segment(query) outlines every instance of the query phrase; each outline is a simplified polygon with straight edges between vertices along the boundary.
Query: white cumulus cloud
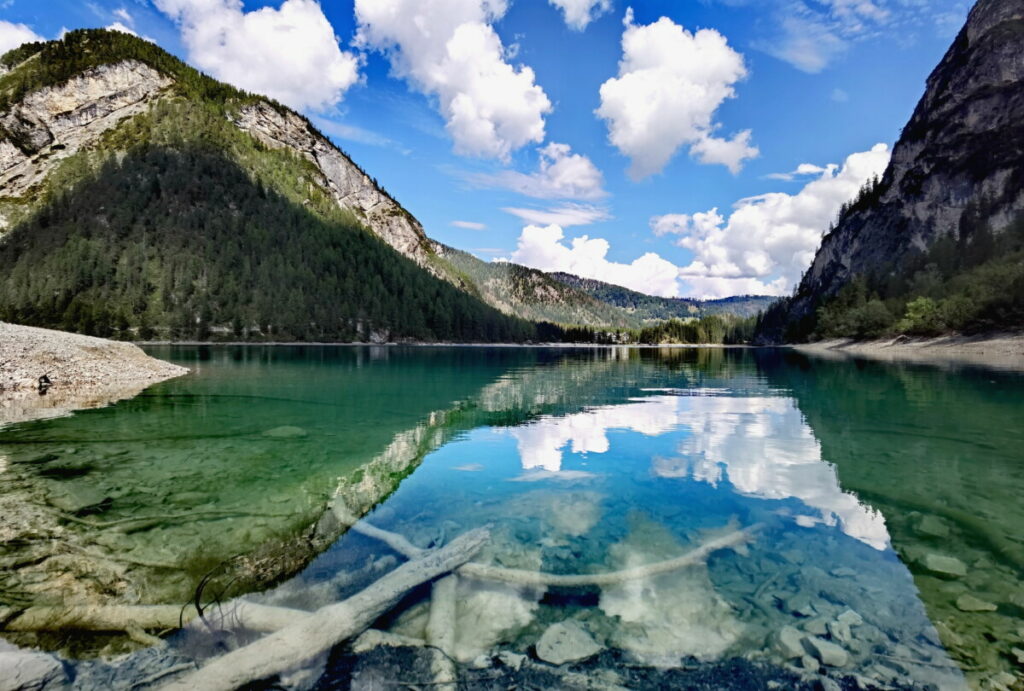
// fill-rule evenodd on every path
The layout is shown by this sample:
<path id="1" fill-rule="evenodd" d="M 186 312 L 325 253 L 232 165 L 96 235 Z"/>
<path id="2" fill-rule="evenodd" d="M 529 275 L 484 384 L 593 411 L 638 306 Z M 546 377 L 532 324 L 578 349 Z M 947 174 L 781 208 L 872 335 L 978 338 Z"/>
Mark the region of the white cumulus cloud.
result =
<path id="1" fill-rule="evenodd" d="M 492 174 L 484 173 L 467 175 L 469 182 L 481 187 L 508 189 L 530 197 L 545 199 L 572 199 L 591 200 L 606 196 L 603 186 L 603 174 L 586 155 L 572 153 L 569 145 L 552 142 L 538 149 L 539 157 L 538 170 L 530 174 L 507 170 Z"/>
<path id="2" fill-rule="evenodd" d="M 179 25 L 190 62 L 217 78 L 249 91 L 267 95 L 295 108 L 321 110 L 339 103 L 347 90 L 359 81 L 360 58 L 353 53 L 341 50 L 331 25 L 316 0 L 286 0 L 277 8 L 268 6 L 246 13 L 240 0 L 154 0 L 156 6 Z"/>
<path id="3" fill-rule="evenodd" d="M 885 144 L 877 144 L 870 150 L 849 155 L 841 166 L 833 165 L 822 167 L 805 164 L 789 175 L 817 175 L 796 194 L 769 193 L 739 200 L 727 218 L 716 209 L 694 214 L 669 214 L 651 218 L 651 229 L 658 235 L 679 234 L 677 244 L 694 252 L 693 262 L 680 270 L 680 277 L 688 283 L 693 293 L 703 297 L 718 297 L 745 293 L 784 294 L 790 291 L 812 260 L 822 235 L 836 216 L 841 205 L 855 197 L 864 183 L 883 172 L 891 154 Z"/>
<path id="4" fill-rule="evenodd" d="M 42 41 L 46 40 L 43 37 L 37 34 L 28 26 L 23 24 L 0 20 L 0 55 L 1 55 L 25 43 Z"/>
<path id="5" fill-rule="evenodd" d="M 523 228 L 516 249 L 508 260 L 545 271 L 561 271 L 626 287 L 644 293 L 674 298 L 679 296 L 678 267 L 654 253 L 646 253 L 628 264 L 613 262 L 606 258 L 611 245 L 604 238 L 591 238 L 585 235 L 571 240 L 566 244 L 562 227 L 554 224 L 546 226 L 530 225 Z"/>
<path id="6" fill-rule="evenodd" d="M 380 51 L 389 57 L 393 74 L 408 81 L 414 88 L 436 98 L 458 154 L 494 158 L 507 161 L 511 152 L 527 144 L 543 142 L 545 134 L 544 116 L 553 108 L 543 89 L 536 84 L 533 70 L 528 66 L 515 67 L 508 62 L 510 56 L 491 24 L 504 15 L 507 6 L 504 0 L 355 0 L 355 12 L 358 25 L 356 45 Z"/>
<path id="7" fill-rule="evenodd" d="M 572 30 L 583 31 L 590 22 L 605 13 L 611 10 L 612 6 L 611 0 L 549 0 L 550 4 L 558 8 L 562 11 L 566 23 Z"/>
<path id="8" fill-rule="evenodd" d="M 586 204 L 578 204 L 570 203 L 547 209 L 541 209 L 525 207 L 502 207 L 503 211 L 516 216 L 530 224 L 541 225 L 557 225 L 563 227 L 586 225 L 601 221 L 608 220 L 610 215 L 605 207 Z"/>
<path id="9" fill-rule="evenodd" d="M 733 173 L 740 169 L 744 160 L 758 155 L 758 150 L 750 144 L 751 133 L 748 129 L 725 139 L 714 135 L 719 126 L 714 120 L 715 112 L 725 100 L 735 95 L 734 85 L 747 75 L 742 55 L 730 47 L 725 37 L 713 29 L 704 29 L 691 33 L 664 16 L 650 25 L 636 25 L 630 8 L 626 14 L 618 76 L 607 80 L 600 88 L 601 104 L 596 113 L 607 122 L 610 142 L 631 159 L 630 176 L 637 180 L 661 171 L 680 148 L 686 146 L 701 162 L 726 165 Z"/>
<path id="10" fill-rule="evenodd" d="M 455 220 L 450 223 L 451 226 L 470 230 L 483 230 L 487 228 L 486 224 L 478 222 L 459 220 Z"/>

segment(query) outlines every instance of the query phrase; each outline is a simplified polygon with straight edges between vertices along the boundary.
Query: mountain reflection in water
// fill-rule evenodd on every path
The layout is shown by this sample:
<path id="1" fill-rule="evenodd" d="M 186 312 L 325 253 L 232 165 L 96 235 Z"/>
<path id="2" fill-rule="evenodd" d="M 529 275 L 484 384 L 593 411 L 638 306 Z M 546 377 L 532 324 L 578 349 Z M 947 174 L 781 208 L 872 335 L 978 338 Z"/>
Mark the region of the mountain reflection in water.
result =
<path id="1" fill-rule="evenodd" d="M 521 572 L 570 575 L 627 573 L 686 554 L 712 538 L 751 528 L 751 543 L 714 552 L 685 568 L 593 586 L 521 585 L 460 577 L 457 584 L 456 633 L 451 653 L 471 687 L 473 665 L 500 652 L 538 658 L 540 640 L 558 624 L 577 626 L 599 654 L 588 659 L 589 671 L 619 662 L 663 669 L 727 659 L 758 661 L 795 672 L 859 677 L 863 683 L 982 687 L 1016 672 L 1013 648 L 1024 646 L 1019 589 L 1024 519 L 1023 379 L 1013 374 L 812 360 L 780 351 L 712 350 L 430 348 L 179 350 L 157 353 L 199 367 L 199 375 L 160 386 L 125 404 L 14 430 L 2 451 L 21 468 L 36 455 L 74 445 L 105 469 L 61 483 L 124 482 L 122 496 L 135 497 L 134 482 L 161 493 L 177 490 L 145 480 L 153 468 L 176 478 L 185 470 L 196 475 L 204 508 L 260 507 L 269 495 L 276 507 L 302 505 L 307 527 L 330 496 L 343 499 L 372 526 L 403 536 L 421 549 L 444 544 L 469 529 L 489 525 L 493 538 L 475 560 Z M 406 559 L 383 543 L 351 530 L 282 584 L 247 600 L 312 610 L 356 593 Z M 409 640 L 426 640 L 431 589 L 417 590 L 373 626 Z M 201 659 L 226 643 L 192 632 L 169 641 L 176 655 Z M 158 550 L 160 535 L 188 529 L 193 543 L 209 542 L 199 523 L 115 537 Z M 116 518 L 137 510 L 117 497 L 108 510 Z M 259 536 L 245 520 L 231 523 L 236 535 Z M 83 445 L 78 439 L 86 432 L 113 440 Z M 955 573 L 937 572 L 934 564 L 956 563 Z M 176 589 L 195 583 L 183 571 Z"/>

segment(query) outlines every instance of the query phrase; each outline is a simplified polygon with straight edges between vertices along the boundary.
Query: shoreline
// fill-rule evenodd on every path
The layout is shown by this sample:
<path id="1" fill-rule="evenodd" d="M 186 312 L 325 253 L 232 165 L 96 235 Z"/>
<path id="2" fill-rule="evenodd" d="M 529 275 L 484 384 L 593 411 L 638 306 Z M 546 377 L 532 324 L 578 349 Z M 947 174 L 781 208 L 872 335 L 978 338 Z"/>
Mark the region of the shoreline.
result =
<path id="1" fill-rule="evenodd" d="M 643 349 L 666 348 L 731 348 L 742 349 L 760 347 L 743 344 L 611 344 L 579 343 L 507 343 L 435 342 L 387 342 L 383 343 L 365 342 L 286 342 L 274 341 L 262 342 L 240 341 L 130 341 L 139 347 L 160 346 L 233 346 L 259 347 L 263 346 L 286 347 L 417 347 L 455 347 L 478 348 L 553 348 L 576 349 L 629 348 Z"/>
<path id="2" fill-rule="evenodd" d="M 885 362 L 945 366 L 975 366 L 1008 371 L 1024 371 L 1024 332 L 999 332 L 975 336 L 953 335 L 913 338 L 903 336 L 892 339 L 857 341 L 846 339 L 836 339 L 805 344 L 790 344 L 782 346 L 805 354 L 837 359 L 866 358 Z"/>
<path id="3" fill-rule="evenodd" d="M 135 344 L 64 332 L 0 322 L 0 425 L 68 414 L 75 410 L 100 407 L 134 396 L 153 384 L 187 374 L 191 370 L 151 357 Z M 49 380 L 48 386 L 41 389 L 40 378 L 45 375 Z"/>

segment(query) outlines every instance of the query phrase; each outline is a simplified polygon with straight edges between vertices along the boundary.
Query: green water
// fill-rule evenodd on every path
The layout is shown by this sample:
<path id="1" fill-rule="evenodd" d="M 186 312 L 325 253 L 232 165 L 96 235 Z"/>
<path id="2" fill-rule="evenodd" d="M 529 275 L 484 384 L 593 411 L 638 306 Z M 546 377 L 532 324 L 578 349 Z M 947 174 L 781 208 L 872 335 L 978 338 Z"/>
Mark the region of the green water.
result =
<path id="1" fill-rule="evenodd" d="M 711 535 L 757 526 L 747 549 L 717 551 L 705 564 L 633 583 L 585 589 L 521 588 L 460 580 L 456 657 L 464 662 L 502 649 L 530 654 L 549 625 L 574 619 L 599 646 L 619 651 L 640 664 L 663 666 L 735 656 L 889 683 L 933 684 L 943 688 L 1021 684 L 1024 642 L 1024 424 L 1024 377 L 1016 374 L 815 360 L 784 351 L 692 349 L 374 348 L 220 348 L 151 348 L 152 354 L 193 368 L 194 373 L 109 408 L 0 429 L 0 491 L 31 491 L 37 499 L 64 507 L 54 520 L 89 552 L 131 559 L 117 583 L 75 585 L 74 597 L 108 596 L 147 602 L 186 602 L 198 578 L 236 555 L 258 555 L 261 576 L 232 592 L 278 584 L 255 600 L 312 609 L 355 592 L 401 560 L 388 547 L 353 532 L 314 545 L 327 501 L 340 497 L 370 522 L 425 547 L 486 523 L 495 537 L 479 559 L 511 568 L 567 574 L 615 571 L 679 556 Z M 66 596 L 50 587 L 45 562 L 6 568 L 2 603 L 10 607 Z M 822 666 L 778 643 L 784 626 L 842 648 L 843 666 Z M 422 638 L 429 602 L 413 596 L 377 626 Z M 0 555 L 20 554 L 33 543 L 26 538 Z M 67 637 L 53 648 L 75 649 Z"/>

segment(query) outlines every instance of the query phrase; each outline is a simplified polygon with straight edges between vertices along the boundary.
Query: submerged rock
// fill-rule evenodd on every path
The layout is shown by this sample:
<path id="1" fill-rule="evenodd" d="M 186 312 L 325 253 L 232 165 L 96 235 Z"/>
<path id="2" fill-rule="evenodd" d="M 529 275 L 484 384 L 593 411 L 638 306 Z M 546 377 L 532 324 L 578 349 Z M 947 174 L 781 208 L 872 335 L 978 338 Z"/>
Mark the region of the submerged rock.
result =
<path id="1" fill-rule="evenodd" d="M 981 612 L 996 611 L 997 607 L 995 604 L 982 600 L 970 594 L 964 594 L 957 598 L 956 603 L 957 608 L 965 612 Z"/>
<path id="2" fill-rule="evenodd" d="M 778 653 L 786 659 L 798 658 L 803 656 L 805 653 L 802 643 L 803 634 L 795 628 L 790 626 L 783 626 L 777 633 L 775 637 L 774 646 Z"/>
<path id="3" fill-rule="evenodd" d="M 22 650 L 5 644 L 0 650 L 0 691 L 54 691 L 66 689 L 69 681 L 62 665 L 55 657 L 41 653 Z"/>
<path id="4" fill-rule="evenodd" d="M 547 662 L 558 665 L 581 660 L 591 657 L 603 649 L 583 628 L 577 621 L 567 621 L 550 625 L 536 644 L 536 651 L 539 658 Z"/>
<path id="5" fill-rule="evenodd" d="M 489 653 L 495 645 L 512 637 L 533 621 L 545 589 L 529 587 L 520 587 L 502 583 L 477 581 L 470 579 L 459 579 L 456 609 L 456 637 L 454 655 L 460 662 L 468 662 L 480 655 Z"/>
<path id="6" fill-rule="evenodd" d="M 924 555 L 921 561 L 922 565 L 929 571 L 938 576 L 948 578 L 960 578 L 967 575 L 966 565 L 960 560 L 956 558 L 932 553 Z"/>
<path id="7" fill-rule="evenodd" d="M 105 493 L 94 487 L 73 482 L 54 484 L 54 489 L 51 493 L 49 500 L 52 505 L 59 509 L 69 513 L 81 513 L 98 510 L 111 501 L 110 497 Z"/>
<path id="8" fill-rule="evenodd" d="M 699 564 L 682 570 L 602 588 L 599 607 L 608 617 L 617 618 L 619 624 L 611 634 L 610 643 L 646 663 L 656 665 L 676 665 L 681 657 L 691 656 L 701 660 L 717 658 L 739 639 L 744 628 L 732 608 L 716 591 L 705 564 Z M 626 540 L 612 546 L 609 551 L 613 568 L 636 568 L 686 551 L 663 525 L 639 516 L 630 519 L 632 531 Z"/>
<path id="9" fill-rule="evenodd" d="M 801 592 L 792 596 L 785 601 L 785 610 L 795 616 L 806 617 L 810 617 L 817 613 L 811 602 L 810 596 L 807 593 Z"/>
<path id="10" fill-rule="evenodd" d="M 298 438 L 304 437 L 308 435 L 307 431 L 301 427 L 293 426 L 280 426 L 263 432 L 263 436 L 266 437 L 279 439 Z"/>
<path id="11" fill-rule="evenodd" d="M 945 521 L 938 517 L 933 515 L 925 515 L 916 523 L 915 530 L 918 534 L 926 537 L 945 538 L 949 536 L 949 528 Z"/>
<path id="12" fill-rule="evenodd" d="M 804 646 L 807 651 L 824 664 L 833 667 L 845 667 L 849 662 L 849 654 L 845 649 L 836 644 L 815 636 L 808 636 L 804 638 Z"/>
<path id="13" fill-rule="evenodd" d="M 857 612 L 848 609 L 839 615 L 836 619 L 839 622 L 849 627 L 863 625 L 863 619 Z"/>

